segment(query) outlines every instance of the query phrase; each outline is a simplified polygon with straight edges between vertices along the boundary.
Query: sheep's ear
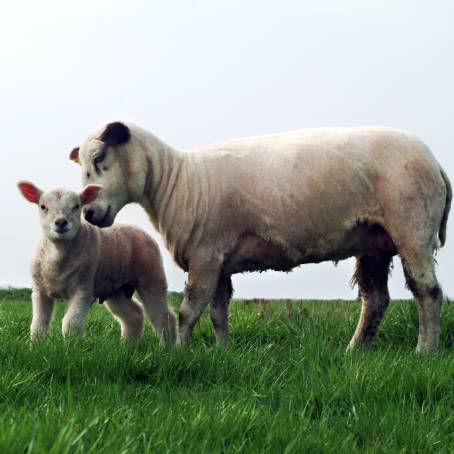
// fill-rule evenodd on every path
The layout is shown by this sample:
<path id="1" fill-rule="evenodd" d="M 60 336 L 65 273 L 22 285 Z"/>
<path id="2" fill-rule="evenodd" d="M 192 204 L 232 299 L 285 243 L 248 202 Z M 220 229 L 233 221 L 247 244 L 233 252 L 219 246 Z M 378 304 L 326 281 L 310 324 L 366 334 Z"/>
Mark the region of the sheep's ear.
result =
<path id="1" fill-rule="evenodd" d="M 42 191 L 36 187 L 36 186 L 29 182 L 25 181 L 22 181 L 18 183 L 18 187 L 23 196 L 30 202 L 33 203 L 38 203 L 40 198 L 42 194 Z"/>
<path id="2" fill-rule="evenodd" d="M 73 161 L 78 164 L 80 164 L 79 155 L 79 147 L 75 147 L 70 153 L 69 155 L 69 159 Z"/>
<path id="3" fill-rule="evenodd" d="M 112 122 L 114 123 L 109 123 L 101 134 L 99 140 L 109 146 L 113 146 L 122 145 L 128 142 L 131 136 L 129 128 L 123 123 L 119 122 Z"/>
<path id="4" fill-rule="evenodd" d="M 84 205 L 88 204 L 94 201 L 97 197 L 103 186 L 91 184 L 93 185 L 87 185 L 82 191 L 79 195 L 80 196 L 81 204 Z"/>

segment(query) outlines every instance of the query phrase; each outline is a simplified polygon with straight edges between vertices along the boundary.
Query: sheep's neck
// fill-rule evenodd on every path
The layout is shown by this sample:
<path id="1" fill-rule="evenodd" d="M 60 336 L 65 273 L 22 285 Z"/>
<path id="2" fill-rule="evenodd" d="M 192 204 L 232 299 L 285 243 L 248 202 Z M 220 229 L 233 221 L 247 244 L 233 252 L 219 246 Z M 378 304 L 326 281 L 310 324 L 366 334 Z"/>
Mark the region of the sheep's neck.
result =
<path id="1" fill-rule="evenodd" d="M 147 168 L 148 175 L 143 196 L 139 202 L 147 212 L 153 225 L 162 235 L 166 246 L 179 266 L 186 270 L 187 266 L 185 260 L 185 250 L 194 226 L 196 212 L 195 207 L 199 204 L 202 188 L 199 180 L 202 176 L 194 170 L 194 166 L 191 160 L 191 154 L 176 151 L 158 141 L 159 146 L 150 146 L 147 155 Z"/>
<path id="2" fill-rule="evenodd" d="M 155 143 L 147 150 L 146 159 L 147 176 L 143 194 L 143 198 L 139 202 L 145 209 L 155 227 L 159 232 L 164 233 L 167 216 L 176 192 L 175 189 L 182 174 L 185 170 L 185 155 L 160 142 L 157 147 Z"/>

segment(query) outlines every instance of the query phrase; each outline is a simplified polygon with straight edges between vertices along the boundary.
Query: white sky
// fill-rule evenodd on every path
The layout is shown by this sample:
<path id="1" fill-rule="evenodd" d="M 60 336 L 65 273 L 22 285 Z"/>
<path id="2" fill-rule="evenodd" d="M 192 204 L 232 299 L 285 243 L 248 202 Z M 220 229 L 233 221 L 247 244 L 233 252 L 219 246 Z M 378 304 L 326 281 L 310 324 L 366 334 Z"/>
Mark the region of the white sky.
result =
<path id="1" fill-rule="evenodd" d="M 0 240 L 0 285 L 30 286 L 28 263 L 40 235 L 36 208 L 24 202 L 16 188 L 16 181 L 26 178 L 47 189 L 58 186 L 81 188 L 79 169 L 68 160 L 69 150 L 80 143 L 86 135 L 110 120 L 130 120 L 148 129 L 174 147 L 184 149 L 223 139 L 316 126 L 385 125 L 411 130 L 425 140 L 454 182 L 454 1 L 284 1 L 246 0 L 76 1 L 15 1 L 0 3 L 0 170 L 1 233 Z M 235 297 L 352 298 L 356 293 L 349 286 L 354 260 L 347 260 L 334 267 L 332 263 L 304 266 L 291 273 L 248 274 L 234 277 Z M 454 295 L 453 267 L 454 263 L 454 209 L 449 224 L 447 246 L 437 254 L 439 279 L 447 295 Z M 159 238 L 139 206 L 127 206 L 117 219 L 137 223 Z M 162 246 L 170 288 L 182 291 L 185 278 Z M 390 286 L 392 297 L 410 297 L 410 293 L 404 288 L 401 266 L 397 259 Z"/>

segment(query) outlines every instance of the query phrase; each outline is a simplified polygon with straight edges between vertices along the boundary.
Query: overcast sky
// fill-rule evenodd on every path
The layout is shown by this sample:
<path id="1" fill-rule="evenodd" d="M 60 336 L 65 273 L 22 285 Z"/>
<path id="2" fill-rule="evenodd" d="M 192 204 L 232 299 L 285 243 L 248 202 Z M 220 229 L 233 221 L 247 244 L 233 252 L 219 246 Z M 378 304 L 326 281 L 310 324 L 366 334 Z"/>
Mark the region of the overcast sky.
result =
<path id="1" fill-rule="evenodd" d="M 68 160 L 68 152 L 88 134 L 110 120 L 126 120 L 136 122 L 176 148 L 185 149 L 224 139 L 318 126 L 386 125 L 414 131 L 428 144 L 454 182 L 454 2 L 450 1 L 249 1 L 245 0 L 77 1 L 22 1 L 4 2 L 0 9 L 0 169 L 1 232 L 0 243 L 0 285 L 27 286 L 31 285 L 28 264 L 41 233 L 36 208 L 23 200 L 16 189 L 16 181 L 27 178 L 43 188 L 62 186 L 80 189 L 80 169 Z M 354 262 L 351 258 L 335 267 L 332 263 L 302 266 L 291 273 L 248 274 L 234 277 L 235 297 L 353 298 L 356 293 L 349 285 Z M 447 294 L 454 296 L 454 212 L 449 222 L 447 246 L 438 253 L 438 277 Z M 136 223 L 159 239 L 140 206 L 126 206 L 116 219 Z M 171 290 L 183 290 L 185 278 L 160 242 Z M 392 297 L 411 297 L 404 286 L 400 264 L 397 259 L 390 285 Z"/>

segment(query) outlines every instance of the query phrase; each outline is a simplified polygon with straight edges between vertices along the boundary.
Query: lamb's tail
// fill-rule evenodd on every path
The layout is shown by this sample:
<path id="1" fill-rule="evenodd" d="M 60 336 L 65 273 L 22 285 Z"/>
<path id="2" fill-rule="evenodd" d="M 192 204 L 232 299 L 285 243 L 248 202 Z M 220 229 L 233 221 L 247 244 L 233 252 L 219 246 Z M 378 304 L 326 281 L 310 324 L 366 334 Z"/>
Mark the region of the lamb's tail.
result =
<path id="1" fill-rule="evenodd" d="M 439 229 L 439 239 L 442 247 L 445 244 L 446 240 L 447 223 L 450 209 L 451 205 L 452 195 L 452 189 L 450 181 L 444 170 L 440 166 L 440 172 L 446 187 L 446 199 L 445 206 Z"/>

